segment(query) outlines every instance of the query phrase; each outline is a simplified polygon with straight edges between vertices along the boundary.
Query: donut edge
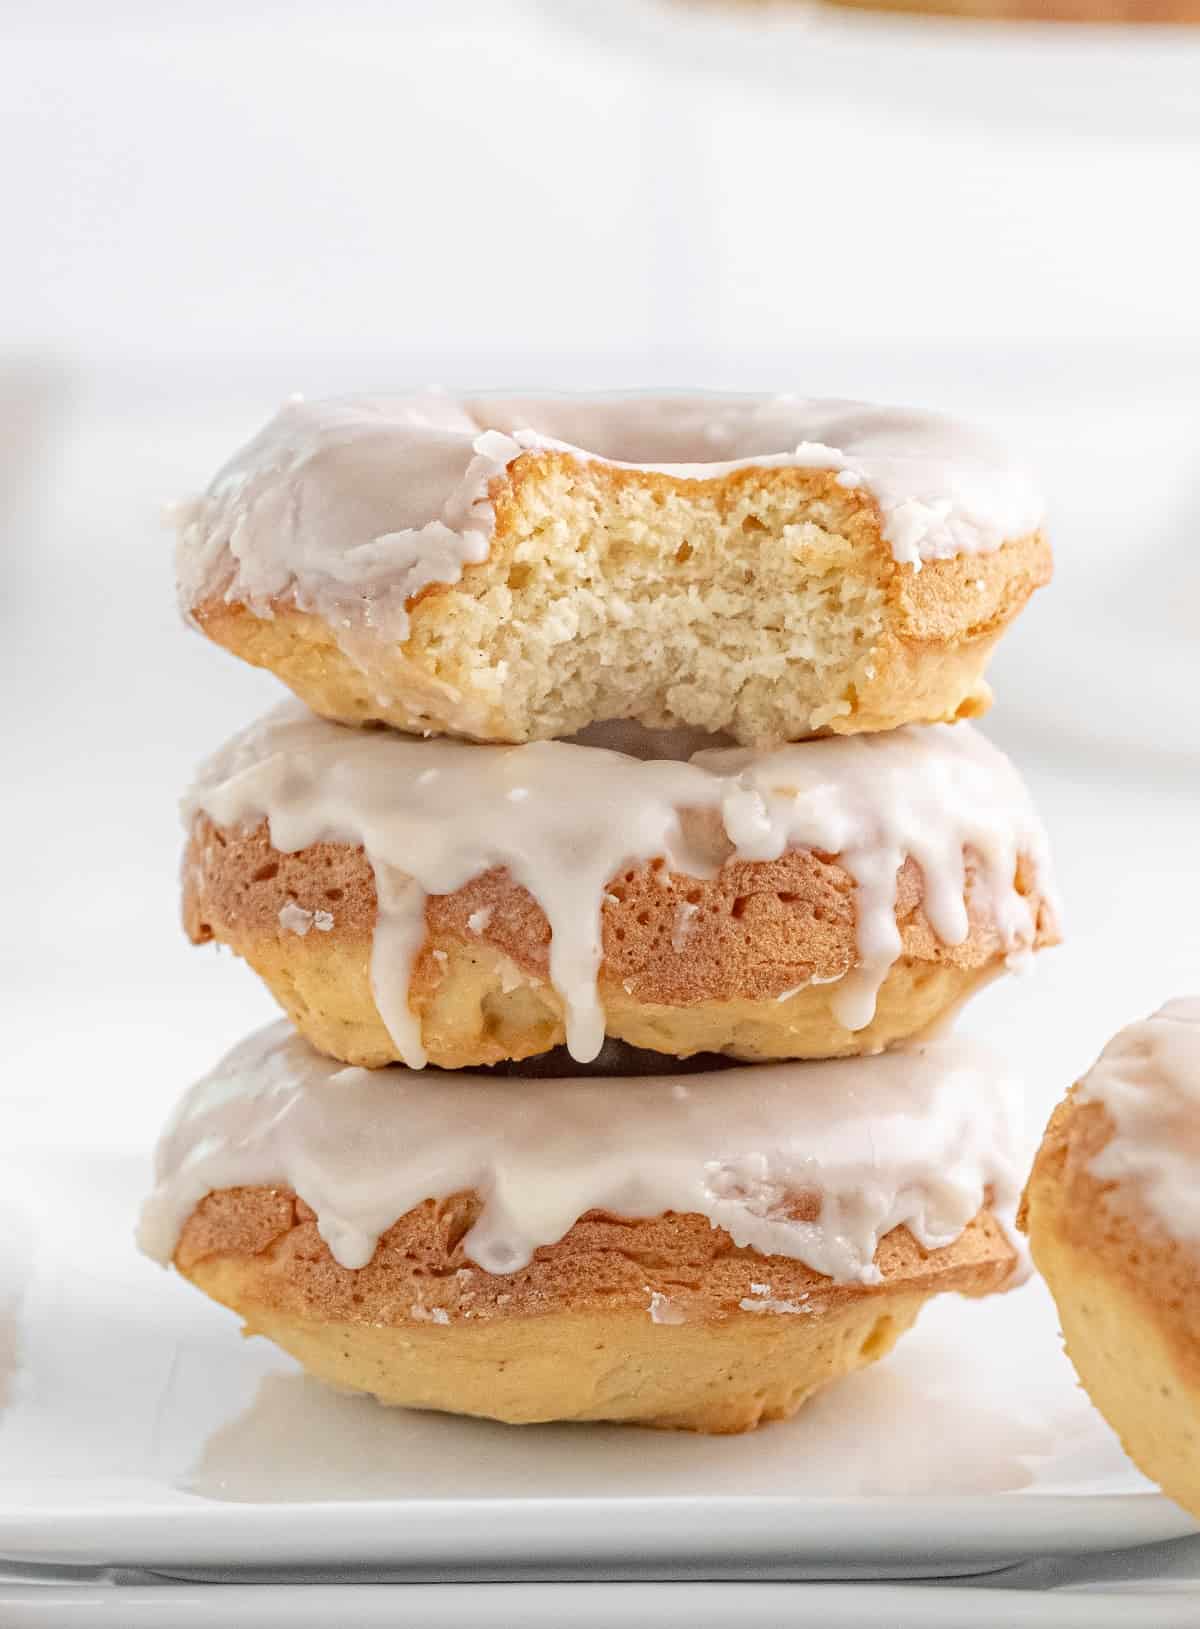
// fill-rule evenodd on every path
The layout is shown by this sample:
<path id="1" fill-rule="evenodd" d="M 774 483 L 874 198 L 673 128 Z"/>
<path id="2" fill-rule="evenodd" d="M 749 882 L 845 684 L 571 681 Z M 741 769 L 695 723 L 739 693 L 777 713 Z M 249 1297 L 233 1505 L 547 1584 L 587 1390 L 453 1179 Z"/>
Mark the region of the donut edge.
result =
<path id="1" fill-rule="evenodd" d="M 1174 1501 L 1200 1521 L 1200 1262 L 1148 1212 L 1134 1185 L 1097 1179 L 1090 1171 L 1091 1162 L 1114 1134 L 1114 1125 L 1102 1104 L 1080 1101 L 1078 1084 L 1054 1111 L 1036 1157 L 1018 1213 L 1018 1226 L 1028 1235 L 1032 1257 L 1047 1284 L 1058 1311 L 1065 1351 L 1092 1403 L 1116 1433 L 1131 1461 Z"/>
<path id="2" fill-rule="evenodd" d="M 882 1239 L 877 1257 L 885 1278 L 881 1286 L 833 1285 L 798 1262 L 738 1249 L 703 1217 L 668 1215 L 639 1222 L 589 1212 L 556 1244 L 538 1249 L 526 1272 L 495 1278 L 472 1267 L 460 1249 L 473 1195 L 422 1205 L 389 1228 L 369 1266 L 354 1273 L 336 1266 L 316 1232 L 313 1213 L 285 1191 L 226 1190 L 201 1203 L 183 1229 L 175 1264 L 198 1288 L 242 1317 L 246 1334 L 263 1334 L 299 1360 L 310 1374 L 344 1391 L 367 1392 L 385 1403 L 525 1423 L 554 1420 L 609 1420 L 725 1435 L 789 1416 L 823 1386 L 885 1356 L 931 1296 L 946 1290 L 977 1298 L 1009 1287 L 1017 1254 L 994 1215 L 983 1210 L 952 1245 L 926 1253 L 903 1227 Z"/>

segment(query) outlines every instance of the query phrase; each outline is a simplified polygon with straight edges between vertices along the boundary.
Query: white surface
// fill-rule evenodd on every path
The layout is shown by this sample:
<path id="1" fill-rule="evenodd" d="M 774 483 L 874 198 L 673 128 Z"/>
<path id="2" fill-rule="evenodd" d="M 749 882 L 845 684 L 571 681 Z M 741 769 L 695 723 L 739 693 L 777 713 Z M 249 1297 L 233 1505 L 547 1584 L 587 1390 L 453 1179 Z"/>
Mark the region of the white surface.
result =
<path id="1" fill-rule="evenodd" d="M 640 0 L 451 0 L 296 0 L 295 4 L 166 6 L 147 0 L 47 0 L 0 9 L 0 141 L 21 160 L 6 175 L 6 235 L 17 248 L 0 266 L 0 343 L 101 360 L 256 355 L 437 357 L 437 369 L 504 349 L 517 363 L 506 381 L 478 373 L 464 383 L 541 383 L 552 359 L 624 357 L 624 383 L 645 383 L 648 365 L 670 384 L 698 357 L 697 383 L 722 359 L 873 338 L 1199 336 L 1196 212 L 1189 209 L 1200 148 L 1199 30 L 977 30 L 830 14 L 789 48 L 762 20 Z M 340 388 L 394 389 L 384 368 L 341 378 Z"/>
<path id="2" fill-rule="evenodd" d="M 797 1629 L 1122 1629 L 1153 1624 L 1155 1629 L 1195 1629 L 1196 1599 L 1190 1579 L 1173 1587 L 1143 1582 L 1132 1590 L 1074 1598 L 1061 1591 L 1039 1594 L 966 1586 L 688 1583 L 297 1586 L 142 1586 L 122 1589 L 100 1584 L 61 1586 L 0 1585 L 0 1608 L 7 1629 L 60 1629 L 84 1621 L 98 1629 L 230 1629 L 325 1629 L 340 1621 L 360 1629 L 493 1629 L 498 1624 L 534 1629 L 559 1629 L 568 1622 L 576 1629 L 698 1629 L 779 1629 L 784 1623 Z"/>

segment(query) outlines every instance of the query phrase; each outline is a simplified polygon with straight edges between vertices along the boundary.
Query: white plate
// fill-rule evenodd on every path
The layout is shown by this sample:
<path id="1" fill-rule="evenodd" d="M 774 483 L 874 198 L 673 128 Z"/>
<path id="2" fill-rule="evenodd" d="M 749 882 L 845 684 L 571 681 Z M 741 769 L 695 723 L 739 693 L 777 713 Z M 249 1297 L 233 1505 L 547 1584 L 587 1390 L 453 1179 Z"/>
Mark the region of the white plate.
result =
<path id="1" fill-rule="evenodd" d="M 52 1157 L 29 1150 L 3 1204 L 4 1292 L 15 1342 L 0 1429 L 0 1554 L 30 1561 L 201 1569 L 358 1566 L 393 1575 L 639 1573 L 778 1576 L 918 1575 L 990 1567 L 1033 1554 L 1134 1545 L 1191 1531 L 1192 1523 L 1139 1478 L 1077 1387 L 1057 1348 L 1053 1310 L 1040 1286 L 977 1305 L 949 1297 L 933 1305 L 890 1361 L 821 1396 L 794 1421 L 739 1440 L 568 1426 L 519 1429 L 384 1408 L 320 1388 L 266 1342 L 239 1343 L 229 1315 L 133 1253 L 131 1233 L 146 1160 L 93 1147 Z"/>
<path id="2" fill-rule="evenodd" d="M 699 1583 L 554 1584 L 275 1586 L 158 1586 L 142 1583 L 126 1588 L 97 1584 L 56 1587 L 0 1584 L 0 1613 L 6 1629 L 70 1629 L 84 1619 L 92 1629 L 231 1629 L 329 1629 L 329 1624 L 346 1623 L 357 1629 L 486 1629 L 519 1624 L 522 1629 L 610 1629 L 615 1622 L 628 1629 L 762 1629 L 966 1629 L 1124 1629 L 1153 1623 L 1155 1629 L 1195 1629 L 1200 1585 L 1161 1588 L 1147 1582 L 1134 1591 L 1081 1596 L 955 1585 Z"/>

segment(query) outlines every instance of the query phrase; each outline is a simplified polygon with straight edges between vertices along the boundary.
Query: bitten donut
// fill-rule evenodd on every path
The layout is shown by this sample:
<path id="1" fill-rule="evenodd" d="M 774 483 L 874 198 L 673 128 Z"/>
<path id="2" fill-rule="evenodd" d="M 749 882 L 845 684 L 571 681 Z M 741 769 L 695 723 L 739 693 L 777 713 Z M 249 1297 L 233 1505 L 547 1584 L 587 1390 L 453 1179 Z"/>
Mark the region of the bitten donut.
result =
<path id="1" fill-rule="evenodd" d="M 626 751 L 559 741 L 506 748 L 407 738 L 388 731 L 346 731 L 289 703 L 242 734 L 205 766 L 185 802 L 184 921 L 191 939 L 228 944 L 258 971 L 301 1032 L 323 1052 L 353 1064 L 468 1067 L 541 1053 L 565 1040 L 576 1060 L 594 1058 L 607 1034 L 664 1053 L 722 1052 L 746 1059 L 829 1056 L 874 1051 L 924 1030 L 995 972 L 1057 936 L 1046 837 L 1012 764 L 968 725 L 913 728 L 881 736 L 828 738 L 761 754 L 738 748 L 689 751 L 694 742 L 623 731 Z"/>
<path id="2" fill-rule="evenodd" d="M 991 699 L 982 675 L 994 641 L 1052 569 L 1039 499 L 1026 477 L 980 435 L 932 413 L 790 397 L 454 398 L 433 395 L 291 403 L 220 472 L 203 498 L 178 507 L 178 584 L 184 614 L 217 644 L 276 674 L 315 711 L 342 723 L 386 722 L 409 731 L 511 742 L 560 737 L 611 718 L 655 727 L 694 726 L 754 744 L 979 714 Z"/>
<path id="3" fill-rule="evenodd" d="M 1200 997 L 1172 1001 L 1147 1021 L 1123 1029 L 1051 1118 L 1024 1196 L 1021 1218 L 1036 1262 L 1055 1298 L 1068 1354 L 1087 1392 L 1139 1468 L 1188 1511 L 1200 1519 Z"/>
<path id="4" fill-rule="evenodd" d="M 1009 1224 L 1016 1193 L 1016 1093 L 987 1055 L 951 1038 L 873 1061 L 804 1066 L 779 1065 L 664 1077 L 539 1080 L 346 1070 L 322 1059 L 281 1023 L 245 1042 L 183 1099 L 158 1148 L 155 1189 L 142 1215 L 141 1244 L 328 1381 L 391 1403 L 516 1421 L 609 1420 L 728 1433 L 790 1415 L 816 1389 L 884 1355 L 931 1295 L 951 1289 L 973 1297 L 1006 1288 L 1020 1273 Z"/>

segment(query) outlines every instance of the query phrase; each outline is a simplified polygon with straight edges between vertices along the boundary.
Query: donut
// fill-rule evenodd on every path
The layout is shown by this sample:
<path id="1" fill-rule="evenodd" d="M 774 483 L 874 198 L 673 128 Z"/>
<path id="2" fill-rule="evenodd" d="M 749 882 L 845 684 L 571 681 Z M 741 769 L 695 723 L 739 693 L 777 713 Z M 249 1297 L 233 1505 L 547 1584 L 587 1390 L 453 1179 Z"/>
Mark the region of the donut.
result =
<path id="1" fill-rule="evenodd" d="M 342 729 L 287 702 L 209 760 L 184 802 L 183 922 L 192 941 L 227 944 L 259 973 L 296 1026 L 320 1051 L 354 1065 L 467 1068 L 539 1054 L 564 1041 L 580 1062 L 596 1056 L 607 1034 L 662 1053 L 720 1052 L 748 1060 L 870 1053 L 925 1031 L 987 979 L 1056 939 L 1056 910 L 1045 835 L 1012 764 L 969 725 L 914 727 L 880 736 L 830 737 L 763 753 L 735 747 L 694 750 L 695 740 L 622 729 L 623 751 L 591 740 L 499 747 Z"/>
<path id="2" fill-rule="evenodd" d="M 1027 478 L 981 436 L 934 413 L 796 398 L 627 396 L 463 399 L 434 395 L 289 403 L 217 476 L 202 498 L 177 506 L 179 603 L 188 619 L 218 645 L 277 675 L 316 712 L 341 723 L 385 722 L 405 730 L 511 743 L 561 737 L 610 719 L 702 728 L 748 745 L 976 716 L 990 702 L 983 672 L 996 639 L 1052 569 L 1040 500 Z"/>
<path id="3" fill-rule="evenodd" d="M 1200 996 L 1170 1002 L 1149 1019 L 1123 1029 L 1056 1110 L 1049 1124 L 1022 1200 L 1020 1224 L 1029 1235 L 1032 1256 L 1055 1298 L 1067 1353 L 1088 1393 L 1140 1470 L 1190 1513 L 1200 1519 L 1200 1143 Z"/>
<path id="4" fill-rule="evenodd" d="M 1153 24 L 1183 24 L 1200 22 L 1200 0 L 825 0 L 831 4 L 858 9 L 919 13 L 994 21 Z"/>
<path id="5" fill-rule="evenodd" d="M 1017 1281 L 1022 1260 L 1010 1226 L 1017 1194 L 1017 1091 L 987 1054 L 951 1038 L 874 1060 L 805 1065 L 773 1065 L 658 1077 L 542 1079 L 347 1069 L 320 1057 L 282 1022 L 248 1039 L 182 1099 L 156 1151 L 156 1184 L 140 1219 L 141 1246 L 293 1355 L 315 1377 L 388 1403 L 513 1421 L 611 1420 L 724 1434 L 790 1415 L 818 1388 L 883 1356 L 936 1292 L 981 1296 Z"/>

